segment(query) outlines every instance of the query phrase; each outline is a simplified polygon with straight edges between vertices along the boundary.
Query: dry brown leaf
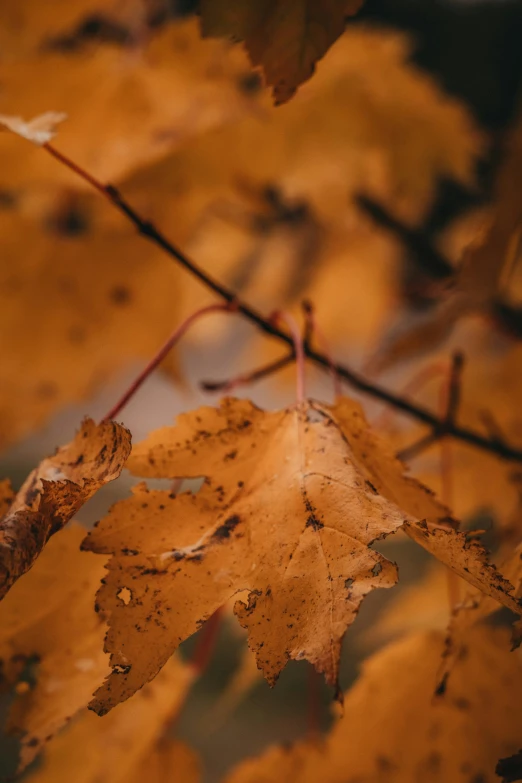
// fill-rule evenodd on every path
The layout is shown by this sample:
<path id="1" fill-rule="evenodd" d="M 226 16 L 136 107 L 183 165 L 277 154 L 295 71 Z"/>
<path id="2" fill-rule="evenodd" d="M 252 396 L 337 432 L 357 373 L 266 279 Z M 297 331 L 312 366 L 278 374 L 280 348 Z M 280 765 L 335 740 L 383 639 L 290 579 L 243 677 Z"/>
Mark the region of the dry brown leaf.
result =
<path id="1" fill-rule="evenodd" d="M 397 580 L 396 567 L 368 546 L 400 528 L 467 580 L 517 612 L 520 604 L 510 595 L 511 585 L 488 563 L 485 550 L 448 526 L 448 511 L 418 482 L 404 477 L 402 466 L 369 429 L 359 405 L 345 398 L 332 408 L 314 401 L 282 411 L 267 414 L 246 400 L 224 399 L 219 409 L 202 408 L 179 417 L 177 426 L 156 431 L 136 447 L 127 465 L 133 473 L 147 477 L 206 477 L 206 483 L 197 495 L 149 491 L 143 483 L 135 488 L 133 497 L 116 504 L 83 545 L 92 551 L 113 555 L 108 564 L 109 573 L 97 597 L 110 621 L 105 649 L 111 653 L 112 675 L 93 700 L 92 708 L 104 713 L 153 677 L 182 640 L 191 635 L 216 609 L 241 590 L 250 591 L 249 602 L 238 601 L 234 611 L 249 636 L 249 643 L 268 682 L 274 683 L 288 659 L 307 659 L 335 685 L 342 639 L 366 594 L 377 587 L 391 587 Z M 130 590 L 130 600 L 124 602 L 118 597 L 122 590 Z"/>
<path id="2" fill-rule="evenodd" d="M 131 783 L 138 779 L 149 779 L 147 775 L 136 778 L 137 771 L 143 768 L 170 720 L 183 702 L 193 677 L 192 669 L 173 658 L 167 664 L 154 683 L 149 684 L 128 703 L 121 706 L 110 715 L 102 719 L 87 710 L 67 729 L 58 736 L 49 747 L 38 770 L 28 779 L 32 783 L 97 783 L 107 780 L 113 783 Z M 187 752 L 177 746 L 182 770 L 198 775 L 193 761 L 191 767 Z M 192 777 L 172 777 L 182 783 L 195 783 L 197 776 Z"/>
<path id="3" fill-rule="evenodd" d="M 301 84 L 312 76 L 317 62 L 344 31 L 346 17 L 356 14 L 364 0 L 329 0 L 319 3 L 314 0 L 299 0 L 289 3 L 284 0 L 252 0 L 246 4 L 243 0 L 201 0 L 202 33 L 207 36 L 225 36 L 244 42 L 253 64 L 262 66 L 267 84 L 273 87 L 273 96 L 277 105 L 289 100 Z"/>
<path id="4" fill-rule="evenodd" d="M 56 125 L 66 119 L 67 115 L 63 113 L 50 111 L 36 117 L 29 121 L 25 121 L 20 117 L 4 115 L 0 115 L 0 130 L 8 130 L 38 145 L 42 145 L 50 141 L 54 136 L 56 132 Z"/>
<path id="5" fill-rule="evenodd" d="M 0 599 L 4 597 L 17 579 L 30 569 L 51 536 L 64 527 L 83 504 L 105 484 L 118 477 L 130 452 L 131 440 L 129 431 L 117 423 L 110 421 L 97 425 L 91 419 L 86 419 L 72 442 L 58 449 L 54 455 L 43 460 L 40 464 L 28 477 L 0 520 Z"/>
<path id="6" fill-rule="evenodd" d="M 291 748 L 274 748 L 256 760 L 247 760 L 227 777 L 226 783 L 293 783 L 297 780 L 301 783 L 412 783 L 445 783 L 496 782 L 495 767 L 499 757 L 513 754 L 519 747 L 522 728 L 522 712 L 512 707 L 522 699 L 522 669 L 519 657 L 509 652 L 506 632 L 502 630 L 475 629 L 468 637 L 467 655 L 460 662 L 443 698 L 433 699 L 436 673 L 444 643 L 443 634 L 435 632 L 419 634 L 391 644 L 364 663 L 362 675 L 345 697 L 344 717 L 339 720 L 323 743 L 301 743 Z"/>
<path id="7" fill-rule="evenodd" d="M 51 539 L 34 566 L 26 576 L 15 584 L 0 605 L 0 680 L 2 685 L 15 685 L 27 662 L 36 661 L 36 681 L 34 685 L 18 692 L 10 711 L 7 729 L 21 735 L 20 768 L 24 768 L 41 751 L 43 743 L 49 740 L 77 711 L 86 706 L 94 689 L 100 685 L 109 671 L 108 658 L 102 650 L 106 627 L 94 608 L 94 595 L 104 575 L 104 560 L 79 550 L 86 531 L 80 525 L 72 524 L 59 535 Z"/>

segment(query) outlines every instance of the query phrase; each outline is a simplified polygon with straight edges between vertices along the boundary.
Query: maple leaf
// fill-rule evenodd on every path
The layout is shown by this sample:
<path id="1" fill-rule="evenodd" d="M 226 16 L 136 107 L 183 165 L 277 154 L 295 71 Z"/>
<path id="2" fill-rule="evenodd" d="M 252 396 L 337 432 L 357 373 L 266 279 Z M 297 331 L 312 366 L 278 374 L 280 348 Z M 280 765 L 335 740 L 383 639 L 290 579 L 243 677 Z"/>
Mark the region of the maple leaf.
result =
<path id="1" fill-rule="evenodd" d="M 96 425 L 91 419 L 86 419 L 72 442 L 58 449 L 54 455 L 43 460 L 40 464 L 27 478 L 17 494 L 12 499 L 0 520 L 0 599 L 4 597 L 16 580 L 29 570 L 51 536 L 65 526 L 82 505 L 102 486 L 118 477 L 130 452 L 130 432 L 117 423 L 111 421 Z"/>
<path id="2" fill-rule="evenodd" d="M 130 783 L 139 780 L 150 779 L 148 773 L 144 775 L 149 763 L 158 752 L 156 744 L 162 737 L 169 722 L 184 700 L 193 678 L 193 670 L 174 657 L 167 664 L 156 680 L 103 720 L 87 711 L 80 715 L 68 729 L 63 732 L 48 746 L 41 765 L 28 779 L 32 783 L 69 783 L 73 780 L 77 783 L 98 783 L 102 780 L 109 780 L 113 783 Z M 192 754 L 180 743 L 175 743 L 166 750 L 174 767 L 177 758 L 184 776 L 174 777 L 182 783 L 195 783 L 198 779 L 198 769 Z M 138 770 L 143 775 L 137 778 Z"/>
<path id="3" fill-rule="evenodd" d="M 49 111 L 36 117 L 29 121 L 25 121 L 20 117 L 4 115 L 0 115 L 0 130 L 8 130 L 38 145 L 42 145 L 50 141 L 56 135 L 56 126 L 67 118 L 66 113 Z"/>
<path id="4" fill-rule="evenodd" d="M 95 695 L 92 706 L 101 713 L 125 698 L 156 674 L 173 650 L 234 594 L 248 589 L 249 601 L 237 601 L 234 612 L 248 632 L 249 643 L 267 680 L 273 684 L 288 659 L 307 659 L 334 685 L 337 679 L 341 642 L 364 597 L 376 587 L 391 587 L 397 580 L 396 566 L 369 547 L 373 542 L 401 529 L 464 577 L 516 611 L 520 605 L 510 594 L 511 585 L 488 564 L 485 550 L 448 526 L 448 513 L 422 485 L 403 476 L 402 466 L 368 428 L 358 404 L 346 399 L 331 407 L 315 402 L 268 414 L 246 400 L 224 399 L 219 409 L 205 408 L 180 416 L 176 427 L 160 429 L 136 447 L 127 465 L 133 473 L 147 477 L 206 477 L 206 483 L 197 495 L 150 491 L 142 484 L 135 488 L 133 497 L 116 504 L 83 544 L 88 550 L 113 555 L 97 600 L 108 616 L 109 628 L 106 643 L 114 673 Z M 131 598 L 124 602 L 117 596 L 129 589 Z"/>
<path id="5" fill-rule="evenodd" d="M 521 711 L 511 708 L 522 696 L 522 668 L 517 657 L 509 653 L 506 630 L 481 628 L 469 633 L 466 654 L 460 661 L 445 696 L 434 699 L 434 685 L 437 668 L 444 644 L 443 633 L 426 632 L 411 636 L 392 644 L 365 661 L 361 676 L 345 696 L 344 716 L 338 720 L 323 742 L 301 742 L 292 747 L 271 749 L 259 758 L 246 760 L 226 778 L 226 783 L 292 783 L 297 779 L 301 783 L 345 783 L 349 780 L 367 783 L 416 783 L 420 781 L 451 781 L 457 783 L 472 781 L 495 781 L 493 771 L 499 756 L 515 752 L 519 748 L 522 725 Z"/>
<path id="6" fill-rule="evenodd" d="M 80 551 L 80 544 L 87 531 L 75 522 L 58 536 L 52 538 L 29 573 L 15 584 L 0 605 L 0 685 L 16 685 L 25 665 L 36 660 L 36 681 L 33 686 L 18 691 L 10 710 L 7 729 L 21 736 L 20 770 L 25 768 L 53 735 L 79 710 L 87 705 L 94 689 L 100 685 L 109 671 L 108 658 L 103 652 L 103 641 L 106 629 L 100 614 L 94 611 L 93 596 L 104 573 L 104 565 L 101 559 Z"/>
<path id="7" fill-rule="evenodd" d="M 213 36 L 227 36 L 244 42 L 253 64 L 262 66 L 266 82 L 273 87 L 273 93 L 276 104 L 284 103 L 292 97 L 299 85 L 311 77 L 317 62 L 344 31 L 346 16 L 356 14 L 364 0 L 328 0 L 318 3 L 313 0 L 299 0 L 289 3 L 284 0 L 254 0 L 250 2 L 238 0 L 201 0 L 202 35 Z"/>
<path id="8" fill-rule="evenodd" d="M 331 409 L 332 417 L 350 443 L 355 459 L 366 465 L 371 474 L 371 479 L 376 491 L 409 514 L 402 528 L 407 535 L 474 587 L 517 613 L 521 612 L 521 603 L 513 594 L 513 585 L 499 573 L 489 561 L 487 552 L 475 538 L 469 538 L 466 534 L 455 529 L 456 522 L 449 516 L 449 510 L 437 502 L 428 489 L 414 479 L 404 475 L 404 466 L 396 457 L 389 444 L 368 427 L 360 405 L 346 397 L 339 400 Z"/>
<path id="9" fill-rule="evenodd" d="M 483 622 L 499 609 L 498 603 L 490 596 L 484 594 L 478 590 L 469 591 L 453 610 L 447 630 L 445 643 L 444 654 L 438 673 L 439 688 L 446 688 L 449 679 L 453 674 L 456 664 L 465 654 L 469 629 Z M 514 549 L 508 548 L 509 554 L 500 557 L 502 571 L 514 586 L 514 596 L 520 601 L 522 597 L 522 544 Z M 512 631 L 512 644 L 515 648 L 519 646 L 522 639 L 522 623 L 519 619 L 514 625 Z"/>
<path id="10" fill-rule="evenodd" d="M 147 475 L 204 475 L 212 477 L 197 495 L 187 493 L 174 497 L 163 491 L 149 492 L 143 484 L 135 489 L 134 496 L 115 505 L 110 513 L 86 539 L 85 548 L 114 555 L 97 601 L 111 617 L 107 643 L 114 675 L 96 695 L 92 706 L 99 712 L 125 698 L 154 676 L 174 648 L 230 597 L 241 590 L 249 590 L 249 603 L 237 603 L 235 613 L 249 632 L 249 641 L 266 678 L 273 683 L 289 658 L 310 660 L 332 683 L 336 683 L 341 640 L 366 594 L 376 587 L 391 587 L 397 580 L 396 567 L 369 547 L 370 543 L 404 524 L 404 514 L 376 494 L 366 483 L 360 468 L 350 462 L 351 450 L 319 404 L 266 414 L 247 401 L 225 400 L 220 409 L 205 408 L 180 416 L 177 427 L 157 432 L 137 449 L 128 465 L 132 472 Z M 117 596 L 126 587 L 131 593 L 131 600 L 124 604 Z"/>

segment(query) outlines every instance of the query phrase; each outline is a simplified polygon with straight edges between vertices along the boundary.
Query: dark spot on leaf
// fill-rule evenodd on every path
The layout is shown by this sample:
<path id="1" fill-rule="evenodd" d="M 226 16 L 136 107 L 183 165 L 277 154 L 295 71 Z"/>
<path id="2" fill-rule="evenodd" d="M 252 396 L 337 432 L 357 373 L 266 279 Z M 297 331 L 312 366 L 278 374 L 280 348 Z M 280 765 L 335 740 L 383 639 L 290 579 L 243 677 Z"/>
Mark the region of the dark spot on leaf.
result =
<path id="1" fill-rule="evenodd" d="M 115 285 L 109 292 L 109 297 L 114 304 L 121 306 L 125 305 L 129 303 L 131 299 L 131 291 L 126 286 L 122 285 Z"/>
<path id="2" fill-rule="evenodd" d="M 446 672 L 436 688 L 435 693 L 436 696 L 443 696 L 446 692 L 448 677 L 448 672 Z"/>
<path id="3" fill-rule="evenodd" d="M 219 541 L 223 540 L 228 539 L 233 531 L 238 525 L 242 521 L 238 515 L 233 515 L 226 519 L 224 523 L 217 528 L 212 535 L 212 539 Z"/>

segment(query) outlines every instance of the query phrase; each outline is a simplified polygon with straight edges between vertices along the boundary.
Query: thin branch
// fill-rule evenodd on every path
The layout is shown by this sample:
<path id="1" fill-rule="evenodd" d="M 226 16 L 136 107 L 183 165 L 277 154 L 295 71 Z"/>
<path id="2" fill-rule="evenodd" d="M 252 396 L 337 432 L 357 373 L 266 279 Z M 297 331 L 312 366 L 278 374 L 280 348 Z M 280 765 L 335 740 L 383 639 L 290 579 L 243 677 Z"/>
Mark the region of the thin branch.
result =
<path id="1" fill-rule="evenodd" d="M 441 414 L 440 424 L 429 433 L 421 437 L 415 442 L 398 453 L 400 460 L 408 461 L 417 456 L 437 442 L 445 441 L 446 437 L 451 435 L 456 426 L 456 420 L 461 398 L 462 373 L 464 366 L 464 354 L 458 351 L 452 355 L 451 365 L 445 371 L 447 379 L 441 386 L 439 407 Z M 451 473 L 449 465 L 452 460 L 448 452 L 444 453 L 444 442 L 443 445 L 442 462 L 447 466 L 442 468 L 442 475 Z M 440 365 L 433 365 L 429 370 L 440 373 Z"/>
<path id="2" fill-rule="evenodd" d="M 231 303 L 236 301 L 236 295 L 209 275 L 162 235 L 152 224 L 139 216 L 114 187 L 101 183 L 48 143 L 41 147 L 100 192 L 135 225 L 139 233 L 159 246 L 204 285 L 224 300 Z M 379 400 L 431 427 L 433 431 L 438 431 L 443 424 L 441 419 L 425 408 L 414 404 L 396 394 L 368 381 L 344 365 L 336 363 L 334 367 L 339 376 L 354 388 Z M 522 450 L 514 447 L 504 441 L 492 440 L 476 431 L 454 425 L 446 430 L 446 434 L 464 442 L 508 460 L 522 462 Z M 264 333 L 293 348 L 293 339 L 289 333 L 281 329 L 257 311 L 245 303 L 237 301 L 237 311 Z M 305 346 L 305 355 L 312 362 L 328 370 L 330 369 L 330 363 L 325 355 L 314 350 L 309 346 Z"/>
<path id="3" fill-rule="evenodd" d="M 295 354 L 293 351 L 280 358 L 264 365 L 250 372 L 239 375 L 234 378 L 222 381 L 201 381 L 200 386 L 204 391 L 211 392 L 219 391 L 224 393 L 228 393 L 239 386 L 246 385 L 268 377 L 292 363 L 295 359 Z"/>
<path id="4" fill-rule="evenodd" d="M 302 308 L 305 319 L 305 333 L 304 340 L 305 346 L 309 347 L 314 335 L 319 345 L 328 361 L 333 382 L 335 399 L 342 397 L 342 385 L 329 349 L 328 342 L 317 322 L 315 314 L 315 309 L 312 302 L 306 300 L 302 302 Z"/>
<path id="5" fill-rule="evenodd" d="M 428 449 L 428 448 L 439 440 L 439 436 L 435 432 L 431 432 L 421 437 L 411 445 L 406 447 L 397 453 L 397 457 L 402 461 L 407 462 L 411 460 L 418 455 Z"/>
<path id="6" fill-rule="evenodd" d="M 276 324 L 282 322 L 286 324 L 291 334 L 292 338 L 296 364 L 296 373 L 297 377 L 296 392 L 297 403 L 300 404 L 304 402 L 305 398 L 305 363 L 304 342 L 297 322 L 290 313 L 283 311 L 275 311 L 269 319 Z"/>
<path id="7" fill-rule="evenodd" d="M 464 354 L 459 351 L 453 354 L 451 367 L 449 375 L 446 393 L 446 401 L 445 428 L 448 429 L 454 426 L 460 404 L 461 398 L 462 375 L 464 367 Z"/>
<path id="8" fill-rule="evenodd" d="M 233 303 L 217 304 L 204 307 L 196 311 L 178 326 L 125 392 L 115 405 L 111 409 L 102 420 L 102 423 L 116 417 L 140 388 L 145 381 L 158 366 L 168 354 L 174 346 L 183 336 L 191 325 L 202 316 L 208 314 L 218 312 L 231 312 L 235 309 Z"/>

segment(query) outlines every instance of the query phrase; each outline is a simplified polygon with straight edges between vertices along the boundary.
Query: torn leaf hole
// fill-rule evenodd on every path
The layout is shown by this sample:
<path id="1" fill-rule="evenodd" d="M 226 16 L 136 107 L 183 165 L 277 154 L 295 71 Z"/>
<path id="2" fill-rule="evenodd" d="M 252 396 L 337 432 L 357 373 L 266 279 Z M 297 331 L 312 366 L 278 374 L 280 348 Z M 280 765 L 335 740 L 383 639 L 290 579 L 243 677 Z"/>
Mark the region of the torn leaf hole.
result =
<path id="1" fill-rule="evenodd" d="M 117 595 L 117 599 L 118 597 L 125 605 L 129 604 L 132 598 L 132 593 L 130 589 L 126 587 L 118 589 Z"/>

